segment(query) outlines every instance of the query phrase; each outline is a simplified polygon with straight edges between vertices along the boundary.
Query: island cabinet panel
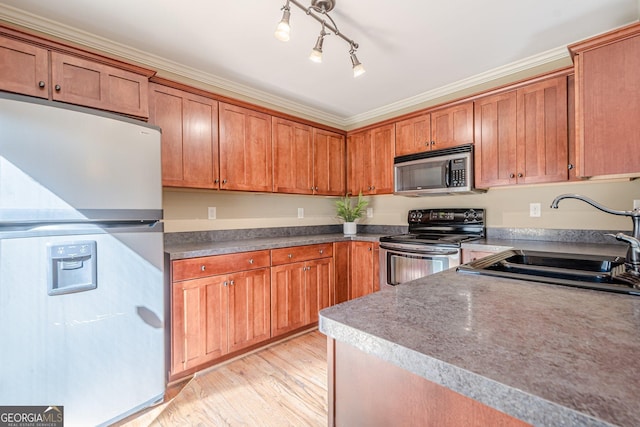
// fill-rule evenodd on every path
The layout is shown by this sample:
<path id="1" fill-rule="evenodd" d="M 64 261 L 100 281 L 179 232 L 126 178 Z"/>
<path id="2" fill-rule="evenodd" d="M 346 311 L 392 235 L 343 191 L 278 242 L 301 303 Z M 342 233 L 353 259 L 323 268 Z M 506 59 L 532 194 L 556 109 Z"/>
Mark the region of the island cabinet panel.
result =
<path id="1" fill-rule="evenodd" d="M 474 143 L 474 103 L 470 101 L 464 103 L 432 111 L 419 116 L 396 122 L 395 127 L 395 155 L 398 156 L 439 149 L 449 148 L 454 146 Z"/>
<path id="2" fill-rule="evenodd" d="M 640 124 L 638 120 L 640 116 L 640 54 L 640 24 L 636 23 L 576 44 L 568 47 L 574 56 L 576 91 L 575 121 L 576 129 L 576 174 L 581 177 L 602 176 L 624 174 L 636 175 L 640 173 L 640 151 L 637 146 L 640 139 Z"/>
<path id="3" fill-rule="evenodd" d="M 313 129 L 313 164 L 314 194 L 323 195 L 332 195 L 341 196 L 346 193 L 346 148 L 345 137 L 340 134 L 316 128 Z"/>
<path id="4" fill-rule="evenodd" d="M 159 126 L 162 130 L 162 174 L 163 186 L 219 189 L 218 132 L 218 105 L 217 101 L 176 89 L 152 83 L 150 87 L 150 105 L 149 114 L 151 123 Z"/>
<path id="5" fill-rule="evenodd" d="M 497 426 L 510 427 L 525 427 L 529 424 L 396 366 L 359 350 L 351 346 L 328 338 L 329 398 L 329 426 L 344 426 L 359 425 L 373 427 L 400 426 L 453 427 L 465 426 L 472 427 Z"/>
<path id="6" fill-rule="evenodd" d="M 53 100 L 65 102 L 118 112 L 137 117 L 148 117 L 148 77 L 107 65 L 56 52 L 51 52 L 51 72 L 53 88 L 52 95 Z"/>
<path id="7" fill-rule="evenodd" d="M 475 101 L 475 186 L 481 188 L 509 185 L 568 181 L 568 153 L 567 84 L 566 74 L 522 86 L 513 90 L 481 98 Z"/>
<path id="8" fill-rule="evenodd" d="M 280 118 L 272 117 L 273 162 L 273 191 L 281 193 L 308 194 L 313 194 L 314 190 L 313 175 L 313 130 L 311 126 Z"/>
<path id="9" fill-rule="evenodd" d="M 271 287 L 271 306 L 272 336 L 277 336 L 314 323 L 318 321 L 318 312 L 322 309 L 328 307 L 333 299 L 333 282 L 334 278 L 333 259 L 333 244 L 319 244 L 272 250 Z"/>
<path id="10" fill-rule="evenodd" d="M 376 242 L 352 241 L 350 249 L 350 260 L 349 299 L 354 299 L 374 292 L 380 290 L 379 279 L 379 244 Z"/>
<path id="11" fill-rule="evenodd" d="M 348 191 L 355 195 L 361 192 L 366 195 L 383 194 L 393 194 L 393 163 L 395 152 L 395 124 L 390 124 L 377 127 L 372 129 L 351 134 L 347 138 L 347 181 Z"/>
<path id="12" fill-rule="evenodd" d="M 0 81 L 0 90 L 28 95 L 43 98 L 49 98 L 49 54 L 46 49 L 22 42 L 4 37 L 0 37 L 0 68 L 1 72 Z"/>
<path id="13" fill-rule="evenodd" d="M 220 188 L 230 190 L 271 192 L 273 188 L 272 159 L 272 136 L 271 115 L 221 102 L 219 106 L 220 181 Z"/>

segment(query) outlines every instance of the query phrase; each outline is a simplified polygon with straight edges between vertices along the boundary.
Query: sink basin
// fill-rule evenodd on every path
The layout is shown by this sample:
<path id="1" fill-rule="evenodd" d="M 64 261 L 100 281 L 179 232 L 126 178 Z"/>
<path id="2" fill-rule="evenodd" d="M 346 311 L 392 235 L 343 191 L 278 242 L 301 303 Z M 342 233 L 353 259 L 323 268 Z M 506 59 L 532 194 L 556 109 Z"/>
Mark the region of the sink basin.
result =
<path id="1" fill-rule="evenodd" d="M 625 275 L 624 258 L 589 255 L 520 250 L 508 250 L 503 252 L 480 259 L 458 267 L 457 271 L 462 273 L 504 277 L 606 291 L 640 295 L 640 289 L 634 288 L 634 280 Z"/>

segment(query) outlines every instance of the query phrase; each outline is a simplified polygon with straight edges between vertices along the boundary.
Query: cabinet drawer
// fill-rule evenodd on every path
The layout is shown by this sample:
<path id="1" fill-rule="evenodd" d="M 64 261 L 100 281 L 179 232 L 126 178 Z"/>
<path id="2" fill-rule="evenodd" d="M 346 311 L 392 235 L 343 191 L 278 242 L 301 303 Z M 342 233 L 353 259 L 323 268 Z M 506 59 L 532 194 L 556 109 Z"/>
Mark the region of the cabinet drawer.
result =
<path id="1" fill-rule="evenodd" d="M 331 257 L 333 253 L 333 243 L 328 243 L 324 244 L 297 246 L 271 250 L 272 265 L 278 265 L 315 259 L 329 257 Z"/>
<path id="2" fill-rule="evenodd" d="M 263 251 L 256 251 L 196 258 L 172 261 L 172 280 L 177 281 L 228 273 L 256 269 L 270 266 L 270 253 L 267 249 Z"/>

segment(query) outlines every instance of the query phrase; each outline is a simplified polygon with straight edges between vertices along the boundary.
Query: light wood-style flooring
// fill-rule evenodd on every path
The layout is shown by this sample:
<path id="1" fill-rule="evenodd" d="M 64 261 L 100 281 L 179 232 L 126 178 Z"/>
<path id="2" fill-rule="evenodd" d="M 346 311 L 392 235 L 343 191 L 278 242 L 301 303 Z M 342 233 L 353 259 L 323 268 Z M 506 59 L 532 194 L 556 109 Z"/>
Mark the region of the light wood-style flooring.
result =
<path id="1" fill-rule="evenodd" d="M 186 384 L 170 402 L 123 424 L 127 427 L 220 426 L 327 426 L 327 367 L 326 336 L 315 330 L 198 374 Z"/>

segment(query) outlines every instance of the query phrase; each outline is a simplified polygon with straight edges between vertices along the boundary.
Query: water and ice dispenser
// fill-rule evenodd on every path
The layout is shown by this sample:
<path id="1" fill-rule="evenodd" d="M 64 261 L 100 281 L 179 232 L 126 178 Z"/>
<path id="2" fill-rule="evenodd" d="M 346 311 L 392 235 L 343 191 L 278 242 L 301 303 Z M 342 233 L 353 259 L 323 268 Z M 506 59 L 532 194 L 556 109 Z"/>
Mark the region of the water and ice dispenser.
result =
<path id="1" fill-rule="evenodd" d="M 59 295 L 80 292 L 95 289 L 97 286 L 97 264 L 96 241 L 78 241 L 62 244 L 48 244 L 48 295 Z"/>

